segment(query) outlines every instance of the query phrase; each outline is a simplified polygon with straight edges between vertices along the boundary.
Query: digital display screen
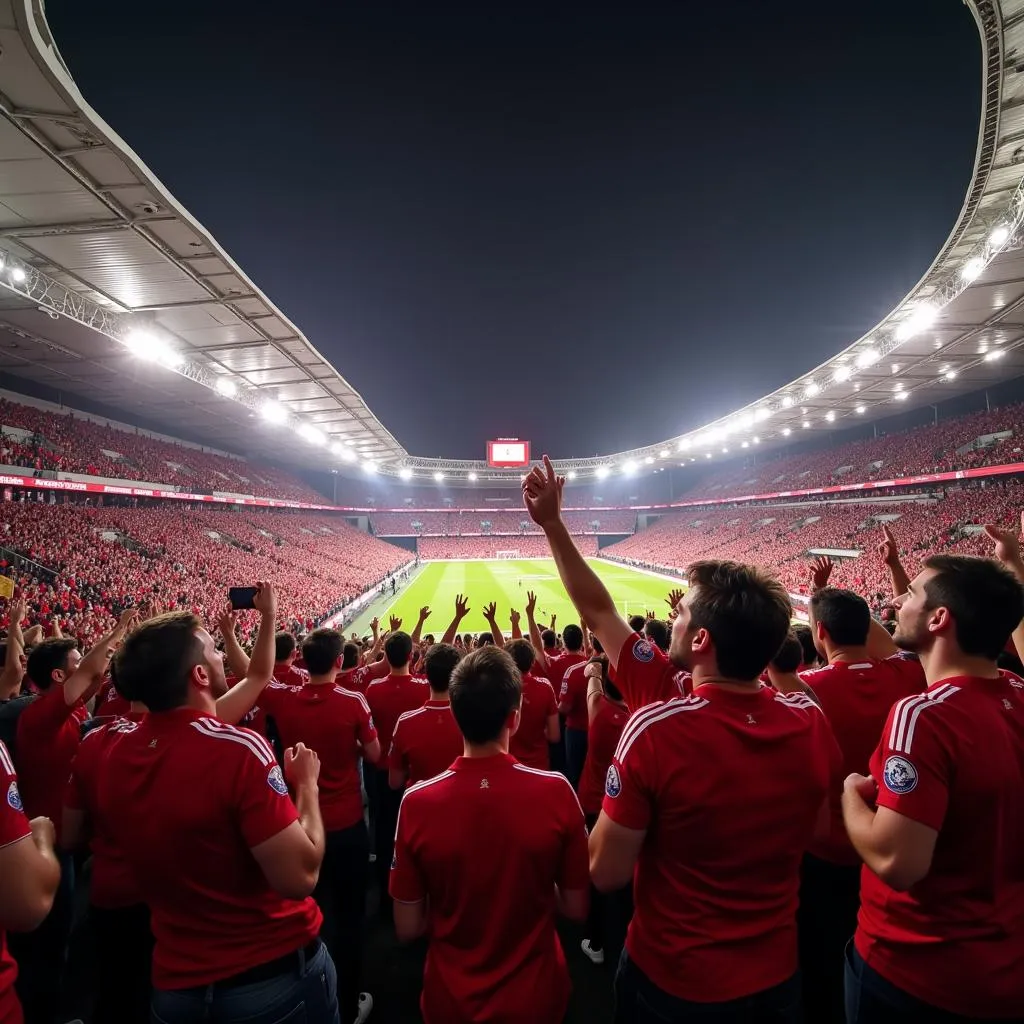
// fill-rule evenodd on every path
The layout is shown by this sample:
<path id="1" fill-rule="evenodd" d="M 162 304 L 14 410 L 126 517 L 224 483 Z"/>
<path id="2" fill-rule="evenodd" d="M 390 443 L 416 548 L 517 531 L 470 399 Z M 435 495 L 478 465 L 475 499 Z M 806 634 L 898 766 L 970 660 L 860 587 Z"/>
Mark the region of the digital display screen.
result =
<path id="1" fill-rule="evenodd" d="M 530 460 L 530 447 L 528 442 L 512 439 L 499 439 L 488 442 L 488 450 L 487 461 L 489 466 L 493 468 L 515 468 L 527 466 Z"/>

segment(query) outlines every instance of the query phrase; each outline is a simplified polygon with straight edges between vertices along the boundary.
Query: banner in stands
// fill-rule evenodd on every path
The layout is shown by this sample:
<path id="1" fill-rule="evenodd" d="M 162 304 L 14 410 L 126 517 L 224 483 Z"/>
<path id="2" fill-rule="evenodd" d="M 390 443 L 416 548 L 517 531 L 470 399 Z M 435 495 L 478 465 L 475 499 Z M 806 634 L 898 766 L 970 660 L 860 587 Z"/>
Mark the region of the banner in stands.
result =
<path id="1" fill-rule="evenodd" d="M 228 497 L 149 488 L 92 483 L 81 481 L 6 474 L 0 476 L 0 486 L 95 494 L 102 494 L 237 505 L 355 513 L 394 512 L 489 512 L 493 509 L 411 508 L 407 506 L 388 508 L 339 506 L 255 497 Z M 657 511 L 765 500 L 872 491 L 886 488 L 945 483 L 1004 475 L 1024 473 L 1024 462 L 890 479 L 769 493 L 698 499 L 661 504 L 620 506 L 603 506 L 609 510 Z M 588 511 L 583 507 L 566 507 L 564 511 Z"/>

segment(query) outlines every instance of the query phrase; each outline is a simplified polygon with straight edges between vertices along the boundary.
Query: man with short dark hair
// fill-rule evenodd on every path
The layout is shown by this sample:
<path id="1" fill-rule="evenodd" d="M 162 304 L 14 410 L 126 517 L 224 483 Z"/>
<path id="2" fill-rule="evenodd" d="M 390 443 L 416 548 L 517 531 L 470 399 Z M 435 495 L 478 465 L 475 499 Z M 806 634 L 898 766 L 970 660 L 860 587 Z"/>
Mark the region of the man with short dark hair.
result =
<path id="1" fill-rule="evenodd" d="M 227 689 L 222 657 L 199 620 L 189 613 L 170 613 L 150 619 L 127 637 L 116 658 L 116 681 L 123 696 L 150 709 L 140 723 L 127 723 L 97 772 L 98 813 L 110 824 L 112 839 L 130 866 L 151 913 L 155 947 L 153 958 L 153 1017 L 170 1024 L 208 1017 L 227 1023 L 255 1018 L 284 1019 L 304 1007 L 304 1020 L 335 1024 L 338 1020 L 334 964 L 319 937 L 321 914 L 312 898 L 325 848 L 317 785 L 319 759 L 301 743 L 286 752 L 283 774 L 267 741 L 251 730 L 233 727 L 216 718 L 216 701 Z M 256 648 L 271 672 L 275 610 L 272 589 L 259 583 L 254 603 L 262 618 Z"/>
<path id="2" fill-rule="evenodd" d="M 809 605 L 810 627 L 817 651 L 827 664 L 823 668 L 801 673 L 800 680 L 809 687 L 825 713 L 843 755 L 843 776 L 865 772 L 891 707 L 902 698 L 924 691 L 925 681 L 920 662 L 901 656 L 883 628 L 873 621 L 866 600 L 851 591 L 824 586 L 812 593 Z M 804 1007 L 808 1020 L 843 1019 L 843 952 L 855 929 L 859 904 L 861 861 L 848 838 L 842 818 L 841 789 L 830 790 L 830 833 L 813 844 L 803 862 L 799 919 Z"/>
<path id="3" fill-rule="evenodd" d="M 397 630 L 390 634 L 384 644 L 385 659 L 390 669 L 389 675 L 371 682 L 366 691 L 366 699 L 372 713 L 382 750 L 390 751 L 396 725 L 400 715 L 423 706 L 430 694 L 428 686 L 411 672 L 413 645 L 410 634 Z M 375 864 L 380 896 L 380 912 L 385 916 L 389 913 L 388 880 L 398 809 L 401 799 L 400 792 L 391 789 L 386 763 L 374 769 L 373 784 L 376 796 L 370 807 L 376 812 L 373 824 Z"/>
<path id="4" fill-rule="evenodd" d="M 313 895 L 323 914 L 322 934 L 337 968 L 339 1007 L 343 1021 L 363 1024 L 374 1006 L 371 994 L 359 991 L 362 971 L 362 931 L 368 881 L 369 837 L 364 819 L 359 764 L 360 753 L 371 764 L 379 761 L 381 750 L 366 698 L 335 683 L 342 659 L 343 637 L 334 629 L 320 628 L 309 633 L 300 649 L 309 674 L 308 683 L 295 687 L 273 682 L 263 693 L 262 703 L 276 723 L 282 744 L 287 748 L 302 743 L 320 756 L 320 772 L 318 782 L 320 811 L 326 835 L 325 857 Z"/>
<path id="5" fill-rule="evenodd" d="M 289 631 L 280 631 L 275 634 L 275 661 L 273 677 L 277 682 L 292 685 L 302 686 L 308 678 L 307 673 L 295 666 L 298 650 L 297 638 Z"/>
<path id="6" fill-rule="evenodd" d="M 421 707 L 401 714 L 396 724 L 388 760 L 390 787 L 398 791 L 443 772 L 462 751 L 462 737 L 451 711 L 448 691 L 451 675 L 462 655 L 453 645 L 439 644 L 432 647 L 425 656 L 423 665 L 431 695 Z"/>
<path id="7" fill-rule="evenodd" d="M 827 787 L 839 777 L 841 757 L 822 713 L 805 694 L 785 695 L 761 684 L 760 677 L 788 634 L 791 612 L 789 597 L 779 580 L 754 567 L 723 561 L 701 561 L 688 567 L 689 590 L 677 604 L 668 658 L 624 621 L 602 581 L 578 551 L 560 514 L 562 484 L 548 458 L 524 480 L 524 501 L 531 517 L 545 532 L 568 595 L 598 637 L 616 673 L 615 683 L 633 714 L 624 730 L 607 775 L 602 811 L 590 839 L 591 875 L 597 889 L 614 892 L 634 879 L 635 909 L 616 981 L 617 1022 L 707 1019 L 711 1010 L 719 1024 L 768 1019 L 785 1024 L 801 1020 L 796 919 L 800 860 L 817 828 L 827 825 Z M 681 697 L 674 677 L 677 667 L 692 672 L 693 694 Z"/>
<path id="8" fill-rule="evenodd" d="M 905 1019 L 926 1024 L 969 1019 L 1020 1020 L 1024 1002 L 1024 893 L 1021 845 L 1024 828 L 1024 698 L 1021 681 L 1002 675 L 995 662 L 1024 616 L 1024 567 L 1016 535 L 987 527 L 1012 572 L 992 560 L 952 555 L 933 555 L 894 603 L 897 611 L 896 645 L 919 656 L 929 686 L 924 693 L 904 698 L 892 707 L 870 762 L 870 775 L 850 774 L 843 792 L 843 814 L 850 840 L 863 861 L 859 924 L 846 956 L 847 1021 L 852 1024 Z"/>
<path id="9" fill-rule="evenodd" d="M 588 887 L 586 832 L 581 808 L 563 776 L 522 766 L 508 752 L 508 736 L 515 731 L 521 698 L 521 677 L 509 655 L 492 644 L 465 657 L 454 670 L 450 689 L 452 710 L 464 738 L 464 754 L 445 772 L 406 791 L 399 818 L 391 880 L 398 937 L 405 942 L 428 933 L 430 937 L 421 1003 L 425 1024 L 483 1020 L 548 1024 L 563 1021 L 571 986 L 555 924 L 556 910 L 578 921 L 586 916 Z"/>
<path id="10" fill-rule="evenodd" d="M 506 647 L 520 673 L 522 682 L 522 696 L 519 725 L 509 740 L 509 752 L 523 764 L 546 771 L 550 768 L 549 744 L 558 744 L 560 735 L 560 725 L 555 695 L 549 680 L 533 673 L 537 661 L 532 644 L 523 637 L 511 641 Z"/>

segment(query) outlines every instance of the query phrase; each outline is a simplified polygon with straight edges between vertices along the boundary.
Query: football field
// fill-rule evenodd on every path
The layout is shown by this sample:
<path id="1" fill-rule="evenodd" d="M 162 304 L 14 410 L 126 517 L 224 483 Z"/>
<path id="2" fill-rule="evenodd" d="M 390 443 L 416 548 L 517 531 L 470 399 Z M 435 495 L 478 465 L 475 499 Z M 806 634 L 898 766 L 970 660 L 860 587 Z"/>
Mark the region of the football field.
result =
<path id="1" fill-rule="evenodd" d="M 497 603 L 497 622 L 503 633 L 510 633 L 509 611 L 514 608 L 522 614 L 521 626 L 525 636 L 527 629 L 525 609 L 528 590 L 537 594 L 536 620 L 542 629 L 549 624 L 551 615 L 557 615 L 557 628 L 579 619 L 559 579 L 553 560 L 431 562 L 424 565 L 421 571 L 397 597 L 385 613 L 379 613 L 382 624 L 386 624 L 388 614 L 402 618 L 402 629 L 411 632 L 415 627 L 421 606 L 430 606 L 432 613 L 422 629 L 439 639 L 453 619 L 456 594 L 467 596 L 470 612 L 460 625 L 460 632 L 480 632 L 488 628 L 482 613 L 484 606 L 493 601 Z M 626 615 L 642 614 L 651 609 L 660 619 L 666 619 L 669 609 L 666 600 L 670 590 L 682 585 L 622 566 L 589 560 L 612 594 L 618 608 Z"/>

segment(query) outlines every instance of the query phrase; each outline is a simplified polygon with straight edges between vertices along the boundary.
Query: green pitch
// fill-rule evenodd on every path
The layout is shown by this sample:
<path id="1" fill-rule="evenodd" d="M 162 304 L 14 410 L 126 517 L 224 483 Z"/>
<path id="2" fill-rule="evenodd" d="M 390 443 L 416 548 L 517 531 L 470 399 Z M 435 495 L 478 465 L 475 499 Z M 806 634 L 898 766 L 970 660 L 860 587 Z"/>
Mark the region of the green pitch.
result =
<path id="1" fill-rule="evenodd" d="M 429 562 L 383 613 L 377 612 L 384 624 L 389 614 L 402 618 L 403 630 L 410 631 L 415 627 L 421 606 L 429 606 L 432 612 L 422 630 L 438 638 L 444 633 L 454 614 L 456 594 L 467 596 L 470 611 L 460 626 L 460 632 L 479 632 L 488 629 L 482 613 L 483 607 L 492 601 L 497 603 L 497 622 L 504 633 L 510 633 L 509 611 L 513 607 L 522 614 L 522 630 L 526 632 L 525 608 L 528 590 L 537 594 L 536 619 L 543 629 L 556 614 L 558 627 L 579 619 L 560 581 L 553 560 Z M 668 616 L 667 596 L 675 584 L 625 567 L 597 561 L 590 562 L 605 583 L 619 608 L 625 615 L 642 614 L 651 609 L 662 620 Z"/>

